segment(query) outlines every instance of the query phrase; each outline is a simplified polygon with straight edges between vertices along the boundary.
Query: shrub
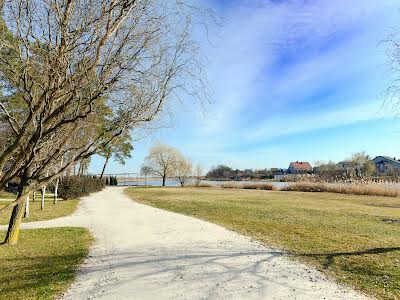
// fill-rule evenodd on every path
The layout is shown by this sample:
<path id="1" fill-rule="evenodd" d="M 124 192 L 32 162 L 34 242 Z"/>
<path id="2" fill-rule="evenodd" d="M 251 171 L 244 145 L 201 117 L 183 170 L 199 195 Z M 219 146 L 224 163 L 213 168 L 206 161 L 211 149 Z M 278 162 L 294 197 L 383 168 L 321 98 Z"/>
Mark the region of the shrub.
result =
<path id="1" fill-rule="evenodd" d="M 106 185 L 114 186 L 118 185 L 118 182 L 117 177 L 113 176 L 108 176 L 110 177 L 106 178 Z"/>
<path id="2" fill-rule="evenodd" d="M 103 180 L 86 176 L 68 176 L 70 177 L 65 177 L 60 180 L 59 189 L 59 196 L 64 200 L 81 198 L 80 197 L 89 195 L 90 193 L 97 192 L 103 189 L 105 185 L 105 183 Z"/>

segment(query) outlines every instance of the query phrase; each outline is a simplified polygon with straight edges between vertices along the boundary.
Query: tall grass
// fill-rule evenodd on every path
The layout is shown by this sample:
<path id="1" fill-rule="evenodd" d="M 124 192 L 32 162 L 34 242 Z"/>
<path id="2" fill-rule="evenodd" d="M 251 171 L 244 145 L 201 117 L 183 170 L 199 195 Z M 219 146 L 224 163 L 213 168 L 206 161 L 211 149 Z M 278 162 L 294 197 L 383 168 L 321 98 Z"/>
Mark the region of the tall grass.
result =
<path id="1" fill-rule="evenodd" d="M 253 184 L 245 184 L 243 185 L 243 189 L 247 189 L 264 190 L 270 190 L 274 191 L 278 189 L 272 184 L 270 183 L 255 183 Z"/>
<path id="2" fill-rule="evenodd" d="M 226 183 L 219 185 L 222 187 L 220 188 L 231 189 L 243 189 L 244 185 L 240 183 L 234 182 L 228 182 L 230 183 Z"/>
<path id="3" fill-rule="evenodd" d="M 396 197 L 400 195 L 400 190 L 395 188 L 390 188 L 381 186 L 373 185 L 356 185 L 334 184 L 314 183 L 302 182 L 291 184 L 281 190 L 284 191 L 289 191 L 312 192 L 326 192 L 343 194 L 360 195 L 381 196 L 392 197 Z"/>
<path id="4" fill-rule="evenodd" d="M 277 189 L 273 184 L 269 183 L 232 183 L 234 182 L 230 183 L 220 184 L 221 188 L 230 189 L 245 189 L 264 190 L 277 190 Z"/>

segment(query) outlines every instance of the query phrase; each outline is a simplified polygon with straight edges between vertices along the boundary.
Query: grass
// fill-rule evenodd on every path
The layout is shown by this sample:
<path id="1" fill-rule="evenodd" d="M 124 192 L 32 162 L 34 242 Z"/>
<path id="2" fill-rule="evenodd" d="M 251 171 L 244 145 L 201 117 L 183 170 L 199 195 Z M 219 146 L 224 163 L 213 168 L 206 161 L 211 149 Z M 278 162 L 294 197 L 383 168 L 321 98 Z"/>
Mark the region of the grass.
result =
<path id="1" fill-rule="evenodd" d="M 2 198 L 3 199 L 7 199 L 7 200 L 11 199 L 15 199 L 16 196 L 14 194 L 3 191 L 0 191 L 0 202 Z"/>
<path id="2" fill-rule="evenodd" d="M 328 193 L 312 193 L 213 188 L 209 189 L 181 188 L 157 188 L 137 189 L 127 189 L 128 194 L 137 201 L 164 209 L 192 216 L 219 224 L 229 229 L 242 233 L 258 240 L 267 245 L 286 250 L 288 254 L 321 270 L 341 282 L 352 286 L 366 294 L 382 299 L 400 299 L 400 202 L 399 198 L 348 195 Z"/>
<path id="3" fill-rule="evenodd" d="M 33 203 L 30 199 L 30 218 L 24 218 L 22 222 L 27 222 L 40 221 L 58 218 L 72 214 L 76 209 L 80 200 L 69 200 L 65 201 L 59 200 L 57 205 L 53 204 L 52 197 L 45 197 L 45 205 L 43 210 L 40 209 L 40 196 Z M 9 219 L 11 214 L 11 210 L 8 211 L 0 215 L 0 225 L 8 224 Z M 11 201 L 0 201 L 0 208 L 8 205 Z"/>
<path id="4" fill-rule="evenodd" d="M 5 299 L 9 300 L 18 299 L 55 299 L 67 290 L 73 281 L 78 267 L 82 263 L 84 258 L 88 255 L 88 250 L 93 240 L 88 230 L 81 228 L 53 228 L 45 229 L 25 230 L 21 231 L 20 242 L 15 246 L 0 246 L 0 299 Z M 5 232 L 0 231 L 0 240 L 3 240 Z"/>

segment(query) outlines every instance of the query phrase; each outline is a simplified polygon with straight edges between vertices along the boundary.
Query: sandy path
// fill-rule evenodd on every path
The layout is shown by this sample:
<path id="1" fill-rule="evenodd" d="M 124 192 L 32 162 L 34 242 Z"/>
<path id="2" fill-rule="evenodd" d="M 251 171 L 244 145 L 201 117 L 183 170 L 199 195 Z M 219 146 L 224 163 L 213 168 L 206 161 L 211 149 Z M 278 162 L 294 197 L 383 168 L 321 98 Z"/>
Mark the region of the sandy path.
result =
<path id="1" fill-rule="evenodd" d="M 164 211 L 134 202 L 124 195 L 122 188 L 108 188 L 101 192 L 85 198 L 76 213 L 72 216 L 49 221 L 25 224 L 24 228 L 64 226 L 84 226 L 90 228 L 97 240 L 88 258 L 78 274 L 76 281 L 63 299 L 336 299 L 366 299 L 353 291 L 339 286 L 320 273 L 299 263 L 291 261 L 280 253 L 262 246 L 240 235 L 213 224 L 177 214 Z"/>

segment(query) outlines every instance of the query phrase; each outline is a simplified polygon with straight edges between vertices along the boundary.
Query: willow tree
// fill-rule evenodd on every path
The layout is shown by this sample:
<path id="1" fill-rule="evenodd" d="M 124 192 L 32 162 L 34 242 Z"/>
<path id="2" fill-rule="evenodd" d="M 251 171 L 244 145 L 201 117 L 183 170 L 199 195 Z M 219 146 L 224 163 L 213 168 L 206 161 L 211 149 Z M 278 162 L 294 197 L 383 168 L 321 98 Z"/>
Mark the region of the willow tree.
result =
<path id="1" fill-rule="evenodd" d="M 13 208 L 5 244 L 17 243 L 20 222 L 24 211 L 24 201 L 30 193 L 53 181 L 72 166 L 85 159 L 111 143 L 115 138 L 134 129 L 143 127 L 158 118 L 166 103 L 178 97 L 182 91 L 200 98 L 206 97 L 201 56 L 197 42 L 192 38 L 198 15 L 203 14 L 190 3 L 186 4 L 182 1 L 92 0 L 29 0 L 21 1 L 5 0 L 2 11 L 4 29 L 0 35 L 0 51 L 1 129 L 5 142 L 0 149 L 0 171 L 11 162 L 10 166 L 0 176 L 0 190 L 11 180 L 19 180 L 18 198 L 0 211 Z M 54 171 L 53 165 L 60 166 Z M 99 131 L 100 125 L 104 130 Z"/>
<path id="2" fill-rule="evenodd" d="M 149 154 L 145 158 L 144 163 L 142 169 L 144 168 L 152 174 L 156 176 L 160 176 L 162 179 L 162 186 L 165 186 L 167 178 L 175 176 L 175 171 L 179 162 L 183 156 L 177 149 L 168 145 L 158 143 L 149 149 Z"/>
<path id="3" fill-rule="evenodd" d="M 193 165 L 191 161 L 187 158 L 182 155 L 178 157 L 176 163 L 175 161 L 174 176 L 181 186 L 182 188 L 186 185 L 192 174 L 193 169 Z"/>

